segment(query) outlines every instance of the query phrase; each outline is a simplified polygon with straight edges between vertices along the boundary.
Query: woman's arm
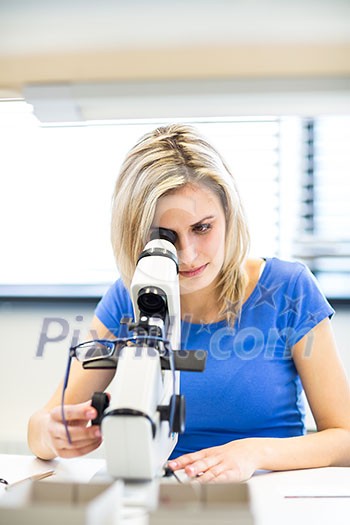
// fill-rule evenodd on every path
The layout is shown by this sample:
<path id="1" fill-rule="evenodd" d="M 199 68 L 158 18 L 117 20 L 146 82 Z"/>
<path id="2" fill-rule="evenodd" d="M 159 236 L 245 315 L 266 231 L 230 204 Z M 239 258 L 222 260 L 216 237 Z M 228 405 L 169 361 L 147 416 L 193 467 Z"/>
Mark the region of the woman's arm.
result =
<path id="1" fill-rule="evenodd" d="M 183 468 L 190 477 L 201 475 L 198 479 L 202 482 L 240 481 L 249 478 L 257 469 L 276 470 L 287 470 L 329 466 L 350 466 L 350 391 L 348 381 L 338 355 L 329 318 L 321 322 L 295 345 L 293 352 L 293 358 L 316 422 L 318 432 L 304 436 L 288 438 L 251 438 L 234 441 L 222 446 L 210 448 L 191 454 L 184 455 L 168 464 L 175 470 Z"/>
<path id="2" fill-rule="evenodd" d="M 101 437 L 98 426 L 87 426 L 90 420 L 96 417 L 96 411 L 91 405 L 91 397 L 95 391 L 103 391 L 113 378 L 115 370 L 85 370 L 77 360 L 73 359 L 68 385 L 65 395 L 65 416 L 69 424 L 72 444 L 68 443 L 65 430 L 61 416 L 61 408 L 62 382 L 57 388 L 52 397 L 44 407 L 33 414 L 29 421 L 28 430 L 28 444 L 34 454 L 43 459 L 51 459 L 57 456 L 66 457 L 73 457 L 82 455 L 92 451 L 100 445 Z M 116 339 L 99 320 L 95 315 L 92 323 L 91 332 L 94 338 Z"/>
<path id="3" fill-rule="evenodd" d="M 278 449 L 278 455 L 271 450 L 275 440 L 266 440 L 266 446 L 264 450 L 263 462 L 272 470 L 292 469 L 327 466 L 350 466 L 350 390 L 347 378 L 338 354 L 330 322 L 328 318 L 320 323 L 299 342 L 295 346 L 293 352 L 293 358 L 298 371 L 315 420 L 318 432 L 297 438 L 284 439 Z"/>

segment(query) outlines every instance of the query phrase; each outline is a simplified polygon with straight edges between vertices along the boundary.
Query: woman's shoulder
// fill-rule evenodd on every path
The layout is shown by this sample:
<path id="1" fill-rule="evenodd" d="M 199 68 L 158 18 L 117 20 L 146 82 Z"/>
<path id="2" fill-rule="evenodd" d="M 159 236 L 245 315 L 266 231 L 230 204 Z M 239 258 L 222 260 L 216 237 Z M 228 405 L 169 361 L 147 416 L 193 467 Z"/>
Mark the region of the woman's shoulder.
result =
<path id="1" fill-rule="evenodd" d="M 266 268 L 270 273 L 279 275 L 285 277 L 291 276 L 294 277 L 304 272 L 309 272 L 306 264 L 298 260 L 287 260 L 281 259 L 277 257 L 265 258 L 265 264 Z"/>
<path id="2" fill-rule="evenodd" d="M 118 301 L 122 300 L 126 300 L 130 299 L 129 291 L 128 290 L 124 284 L 121 278 L 118 278 L 117 280 L 108 287 L 102 298 L 102 302 L 106 302 L 118 300 Z"/>
<path id="3" fill-rule="evenodd" d="M 280 259 L 276 257 L 269 258 L 251 258 L 246 261 L 246 270 L 248 278 L 247 295 L 248 297 L 258 283 L 271 282 L 277 280 L 281 282 L 286 282 L 295 279 L 300 274 L 307 270 L 307 266 L 299 261 L 291 261 Z"/>
<path id="4" fill-rule="evenodd" d="M 108 313 L 110 314 L 112 312 L 116 314 L 123 310 L 124 314 L 128 313 L 132 314 L 132 305 L 128 289 L 126 287 L 120 278 L 109 287 L 98 304 L 95 311 L 98 315 L 102 312 Z"/>
<path id="5" fill-rule="evenodd" d="M 313 296 L 315 294 L 323 294 L 318 283 L 316 278 L 306 264 L 298 260 L 285 260 L 275 257 L 265 259 L 267 260 L 259 282 L 260 287 L 271 290 L 278 290 L 282 293 Z"/>
<path id="6" fill-rule="evenodd" d="M 315 279 L 311 272 L 304 263 L 296 260 L 284 260 L 277 257 L 261 259 L 249 259 L 246 266 L 248 277 L 248 283 L 245 300 L 258 294 L 271 293 L 282 296 L 286 293 L 296 289 L 296 287 L 301 288 L 316 285 Z"/>

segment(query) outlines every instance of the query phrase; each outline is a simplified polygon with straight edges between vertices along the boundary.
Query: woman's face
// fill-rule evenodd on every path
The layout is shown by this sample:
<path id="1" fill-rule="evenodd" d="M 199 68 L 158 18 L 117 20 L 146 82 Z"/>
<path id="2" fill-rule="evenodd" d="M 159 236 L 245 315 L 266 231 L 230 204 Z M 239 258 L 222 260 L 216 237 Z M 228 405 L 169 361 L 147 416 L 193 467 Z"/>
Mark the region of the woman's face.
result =
<path id="1" fill-rule="evenodd" d="M 203 185 L 194 185 L 188 184 L 182 188 L 162 197 L 158 201 L 152 228 L 168 228 L 175 231 L 177 235 L 176 247 L 178 252 L 179 264 L 180 290 L 182 294 L 194 292 L 215 284 L 219 273 L 223 265 L 225 249 L 225 219 L 223 207 L 217 195 Z"/>

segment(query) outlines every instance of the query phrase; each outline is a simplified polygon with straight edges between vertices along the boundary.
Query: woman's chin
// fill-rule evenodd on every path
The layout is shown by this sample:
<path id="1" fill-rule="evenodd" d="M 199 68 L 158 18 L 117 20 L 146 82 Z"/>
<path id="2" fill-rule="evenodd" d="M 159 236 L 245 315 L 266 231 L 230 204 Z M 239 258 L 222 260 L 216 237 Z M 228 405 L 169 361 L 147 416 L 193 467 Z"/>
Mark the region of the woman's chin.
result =
<path id="1" fill-rule="evenodd" d="M 180 277 L 179 283 L 180 287 L 180 294 L 182 295 L 199 292 L 204 290 L 213 285 L 214 281 L 213 277 L 203 275 L 199 278 L 192 278 Z"/>

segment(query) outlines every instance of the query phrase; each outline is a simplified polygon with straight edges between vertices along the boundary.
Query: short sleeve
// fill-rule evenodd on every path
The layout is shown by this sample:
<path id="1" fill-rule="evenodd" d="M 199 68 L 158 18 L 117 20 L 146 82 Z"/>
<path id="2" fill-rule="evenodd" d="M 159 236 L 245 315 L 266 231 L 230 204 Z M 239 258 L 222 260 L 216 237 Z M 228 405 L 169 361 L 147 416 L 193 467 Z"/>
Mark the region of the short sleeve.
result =
<path id="1" fill-rule="evenodd" d="M 313 328 L 319 323 L 327 317 L 331 318 L 334 314 L 334 310 L 328 302 L 320 288 L 316 279 L 309 269 L 305 265 L 300 263 L 300 271 L 290 283 L 287 292 L 284 296 L 284 305 L 283 312 L 288 318 L 287 324 L 290 329 L 288 340 L 289 346 L 292 347 Z"/>
<path id="2" fill-rule="evenodd" d="M 128 291 L 120 279 L 110 287 L 97 305 L 95 310 L 95 314 L 97 317 L 106 327 L 111 332 L 116 336 L 120 336 L 125 335 L 120 333 L 120 322 L 123 317 L 134 318 L 132 303 Z"/>

